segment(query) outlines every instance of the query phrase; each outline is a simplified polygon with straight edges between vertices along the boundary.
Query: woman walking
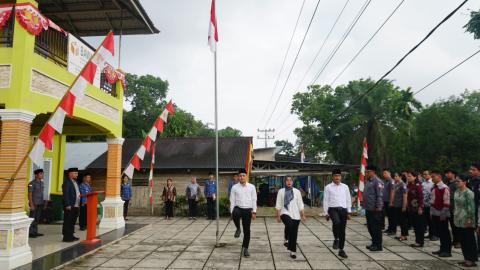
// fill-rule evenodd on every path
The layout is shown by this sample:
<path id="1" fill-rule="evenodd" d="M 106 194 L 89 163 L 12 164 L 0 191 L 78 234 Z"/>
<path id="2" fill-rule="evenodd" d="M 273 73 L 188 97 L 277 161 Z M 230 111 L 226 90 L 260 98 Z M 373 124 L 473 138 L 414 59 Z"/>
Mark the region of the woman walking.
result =
<path id="1" fill-rule="evenodd" d="M 457 189 L 454 193 L 454 223 L 457 229 L 459 240 L 460 240 L 461 248 L 465 261 L 460 263 L 461 266 L 466 267 L 472 267 L 476 266 L 476 261 L 478 260 L 477 247 L 475 237 L 475 210 L 474 193 L 469 189 L 467 187 L 468 175 L 461 175 L 457 177 Z"/>
<path id="2" fill-rule="evenodd" d="M 306 218 L 304 212 L 304 206 L 301 194 L 299 190 L 293 187 L 293 182 L 292 177 L 288 176 L 285 181 L 285 188 L 280 189 L 277 194 L 276 207 L 276 218 L 277 222 L 283 221 L 285 227 L 284 234 L 285 240 L 284 244 L 290 252 L 290 256 L 292 259 L 296 259 L 296 252 L 298 229 L 301 220 L 305 222 Z"/>
<path id="3" fill-rule="evenodd" d="M 391 211 L 393 218 L 393 224 L 392 228 L 395 235 L 399 225 L 401 229 L 401 237 L 394 237 L 401 241 L 406 241 L 408 234 L 408 226 L 407 203 L 407 187 L 400 174 L 398 173 L 394 173 L 394 185 L 390 195 L 390 203 Z"/>
<path id="4" fill-rule="evenodd" d="M 173 218 L 173 205 L 176 200 L 176 189 L 174 185 L 173 186 L 173 182 L 172 178 L 168 178 L 167 180 L 167 184 L 164 188 L 162 196 L 165 206 L 165 219 L 169 220 L 169 219 Z"/>

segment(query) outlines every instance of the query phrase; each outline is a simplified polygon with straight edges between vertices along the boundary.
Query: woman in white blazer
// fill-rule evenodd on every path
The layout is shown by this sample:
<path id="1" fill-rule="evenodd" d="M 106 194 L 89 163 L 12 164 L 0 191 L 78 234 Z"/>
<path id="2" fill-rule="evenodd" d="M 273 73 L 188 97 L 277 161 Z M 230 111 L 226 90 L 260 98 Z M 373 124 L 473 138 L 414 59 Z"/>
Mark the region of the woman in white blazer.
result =
<path id="1" fill-rule="evenodd" d="M 284 244 L 290 252 L 290 257 L 294 259 L 296 258 L 296 252 L 297 238 L 299 225 L 301 220 L 305 222 L 306 218 L 304 212 L 304 206 L 301 194 L 299 190 L 293 187 L 293 181 L 291 176 L 287 176 L 285 183 L 285 188 L 280 189 L 277 194 L 276 205 L 276 219 L 278 223 L 283 222 L 285 226 L 284 235 L 285 242 Z"/>

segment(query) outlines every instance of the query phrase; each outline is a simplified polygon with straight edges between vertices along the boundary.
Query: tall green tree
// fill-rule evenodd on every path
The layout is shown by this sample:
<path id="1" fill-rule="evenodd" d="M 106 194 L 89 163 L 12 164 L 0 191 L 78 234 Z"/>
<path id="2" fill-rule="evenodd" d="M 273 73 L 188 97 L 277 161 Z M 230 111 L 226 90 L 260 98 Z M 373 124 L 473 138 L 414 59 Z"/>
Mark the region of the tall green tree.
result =
<path id="1" fill-rule="evenodd" d="M 471 11 L 471 17 L 469 21 L 465 26 L 467 32 L 469 32 L 473 34 L 475 39 L 480 39 L 480 11 Z"/>
<path id="2" fill-rule="evenodd" d="M 401 89 L 390 81 L 386 80 L 380 82 L 373 91 L 358 102 L 353 104 L 355 100 L 373 86 L 375 82 L 369 79 L 350 82 L 346 85 L 339 86 L 334 89 L 330 86 L 313 85 L 304 93 L 297 93 L 294 97 L 291 111 L 298 115 L 304 126 L 295 130 L 301 144 L 305 145 L 306 154 L 312 156 L 325 155 L 327 160 L 350 164 L 359 163 L 361 152 L 361 142 L 366 136 L 369 146 L 369 162 L 378 166 L 390 166 L 395 165 L 395 160 L 388 154 L 389 144 L 393 142 L 394 134 L 401 132 L 409 132 L 415 111 L 421 108 L 421 104 L 414 98 L 410 89 Z M 351 103 L 352 105 L 349 109 L 345 110 Z"/>
<path id="3" fill-rule="evenodd" d="M 285 155 L 293 156 L 297 153 L 295 153 L 294 145 L 290 142 L 286 140 L 277 140 L 273 143 L 278 147 L 282 147 L 280 149 L 280 153 L 287 154 Z"/>

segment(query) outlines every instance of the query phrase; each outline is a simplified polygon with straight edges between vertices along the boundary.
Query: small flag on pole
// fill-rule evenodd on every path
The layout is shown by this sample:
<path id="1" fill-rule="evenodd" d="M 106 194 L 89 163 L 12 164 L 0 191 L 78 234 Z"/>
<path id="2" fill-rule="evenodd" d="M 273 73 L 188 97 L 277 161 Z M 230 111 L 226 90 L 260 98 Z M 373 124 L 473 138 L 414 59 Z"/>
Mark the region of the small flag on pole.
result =
<path id="1" fill-rule="evenodd" d="M 359 178 L 359 188 L 358 197 L 359 201 L 362 201 L 363 199 L 364 182 L 368 156 L 368 148 L 367 139 L 365 138 L 364 137 L 362 151 L 361 164 L 361 168 Z"/>
<path id="2" fill-rule="evenodd" d="M 210 47 L 211 52 L 216 52 L 216 50 L 218 39 L 218 33 L 216 16 L 215 11 L 215 0 L 212 0 L 211 6 L 210 17 L 209 31 L 208 38 L 208 43 Z"/>

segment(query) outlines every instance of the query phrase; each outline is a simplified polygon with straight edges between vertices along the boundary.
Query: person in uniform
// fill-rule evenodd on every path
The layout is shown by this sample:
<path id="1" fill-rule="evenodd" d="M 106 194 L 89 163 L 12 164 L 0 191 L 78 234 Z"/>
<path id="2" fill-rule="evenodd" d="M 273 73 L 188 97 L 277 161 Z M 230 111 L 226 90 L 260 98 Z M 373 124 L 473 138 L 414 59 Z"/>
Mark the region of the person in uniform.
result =
<path id="1" fill-rule="evenodd" d="M 44 172 L 43 169 L 38 169 L 34 171 L 35 179 L 30 182 L 28 186 L 28 196 L 30 211 L 29 217 L 33 219 L 29 229 L 29 238 L 35 238 L 39 236 L 43 236 L 44 235 L 38 232 L 38 225 L 41 219 L 45 203 L 43 194 L 44 192 L 44 184 L 43 180 L 44 176 Z"/>
<path id="2" fill-rule="evenodd" d="M 393 221 L 393 215 L 392 210 L 389 203 L 390 201 L 390 195 L 394 185 L 394 181 L 391 174 L 391 170 L 385 167 L 382 171 L 382 176 L 385 182 L 384 187 L 383 193 L 384 209 L 384 217 L 387 217 L 388 222 L 388 226 L 385 225 L 385 218 L 382 219 L 383 222 L 382 227 L 386 230 L 383 232 L 389 235 L 394 235 L 393 230 L 394 232 L 393 226 L 394 222 Z"/>
<path id="3" fill-rule="evenodd" d="M 91 184 L 91 174 L 89 173 L 85 173 L 82 177 L 82 182 L 79 186 L 80 194 L 82 195 L 80 199 L 80 203 L 79 226 L 81 231 L 85 231 L 87 224 L 87 199 L 86 194 L 91 192 L 92 191 Z"/>
<path id="4" fill-rule="evenodd" d="M 343 258 L 349 258 L 344 251 L 345 237 L 345 232 L 347 221 L 350 217 L 352 202 L 351 204 L 350 190 L 346 184 L 341 183 L 342 178 L 341 169 L 334 169 L 332 172 L 332 183 L 328 184 L 325 188 L 323 204 L 326 220 L 332 220 L 332 229 L 334 237 L 333 249 L 339 249 L 338 255 Z"/>
<path id="5" fill-rule="evenodd" d="M 382 242 L 382 235 L 383 201 L 383 192 L 384 186 L 383 181 L 379 179 L 376 173 L 377 167 L 369 164 L 366 168 L 366 173 L 367 179 L 364 186 L 362 206 L 366 211 L 367 227 L 370 235 L 372 239 L 372 244 L 365 247 L 371 251 L 383 251 Z"/>
<path id="6" fill-rule="evenodd" d="M 247 182 L 246 169 L 239 169 L 239 183 L 232 187 L 230 198 L 230 210 L 236 229 L 234 236 L 235 238 L 239 237 L 241 232 L 240 227 L 240 220 L 242 220 L 243 235 L 242 252 L 244 257 L 251 257 L 248 250 L 250 239 L 250 231 L 251 219 L 256 220 L 257 200 L 257 194 L 255 186 Z"/>
<path id="7" fill-rule="evenodd" d="M 209 179 L 205 182 L 204 193 L 205 196 L 207 200 L 207 220 L 215 220 L 216 218 L 216 213 L 215 209 L 216 209 L 215 205 L 216 201 L 216 190 L 217 188 L 215 179 L 213 173 L 209 173 Z"/>
<path id="8" fill-rule="evenodd" d="M 394 173 L 394 185 L 390 197 L 390 202 L 391 212 L 393 215 L 393 223 L 394 221 L 393 231 L 396 236 L 397 227 L 400 226 L 401 230 L 401 236 L 394 238 L 400 241 L 406 241 L 408 236 L 408 226 L 407 203 L 408 205 L 407 196 L 407 187 L 402 178 L 403 176 L 399 173 Z"/>
<path id="9" fill-rule="evenodd" d="M 121 198 L 124 202 L 123 209 L 123 214 L 124 220 L 128 220 L 127 215 L 128 217 L 128 209 L 129 205 L 132 195 L 132 189 L 130 183 L 129 185 L 129 180 L 127 175 L 123 175 L 122 180 L 121 186 L 120 188 Z"/>
<path id="10" fill-rule="evenodd" d="M 452 245 L 456 248 L 461 248 L 458 236 L 458 231 L 455 225 L 454 210 L 455 205 L 454 200 L 454 196 L 455 192 L 457 189 L 457 177 L 458 173 L 454 170 L 452 169 L 448 169 L 446 170 L 445 171 L 445 175 L 447 183 L 446 183 L 450 190 L 450 219 L 449 219 L 452 235 Z"/>
<path id="11" fill-rule="evenodd" d="M 434 186 L 431 193 L 430 212 L 432 222 L 432 226 L 434 226 L 434 231 L 438 234 L 440 241 L 440 250 L 432 252 L 434 255 L 438 255 L 440 257 L 452 257 L 451 251 L 452 245 L 450 232 L 448 228 L 448 221 L 450 217 L 450 191 L 448 187 L 442 180 L 442 174 L 438 171 L 435 170 L 430 173 L 433 179 Z"/>
<path id="12" fill-rule="evenodd" d="M 424 214 L 424 196 L 422 184 L 417 178 L 418 174 L 412 171 L 406 172 L 406 178 L 408 183 L 407 186 L 408 193 L 407 194 L 407 200 L 408 204 L 407 207 L 409 223 L 414 228 L 415 236 L 415 244 L 411 244 L 410 246 L 415 247 L 424 247 L 424 236 L 425 228 L 424 221 L 425 223 Z"/>
<path id="13" fill-rule="evenodd" d="M 74 228 L 78 215 L 78 211 L 80 203 L 80 193 L 78 185 L 76 181 L 78 177 L 78 168 L 69 168 L 67 172 L 69 176 L 64 181 L 62 186 L 63 196 L 64 218 L 62 231 L 63 237 L 63 242 L 72 242 L 80 239 L 74 236 Z"/>
<path id="14" fill-rule="evenodd" d="M 285 180 L 285 188 L 280 189 L 277 194 L 276 203 L 276 220 L 279 224 L 281 221 L 285 225 L 284 234 L 284 245 L 290 252 L 290 256 L 293 260 L 297 258 L 296 253 L 297 240 L 299 224 L 301 220 L 305 222 L 306 220 L 304 209 L 304 204 L 299 190 L 293 187 L 293 181 L 291 176 L 287 176 Z"/>

